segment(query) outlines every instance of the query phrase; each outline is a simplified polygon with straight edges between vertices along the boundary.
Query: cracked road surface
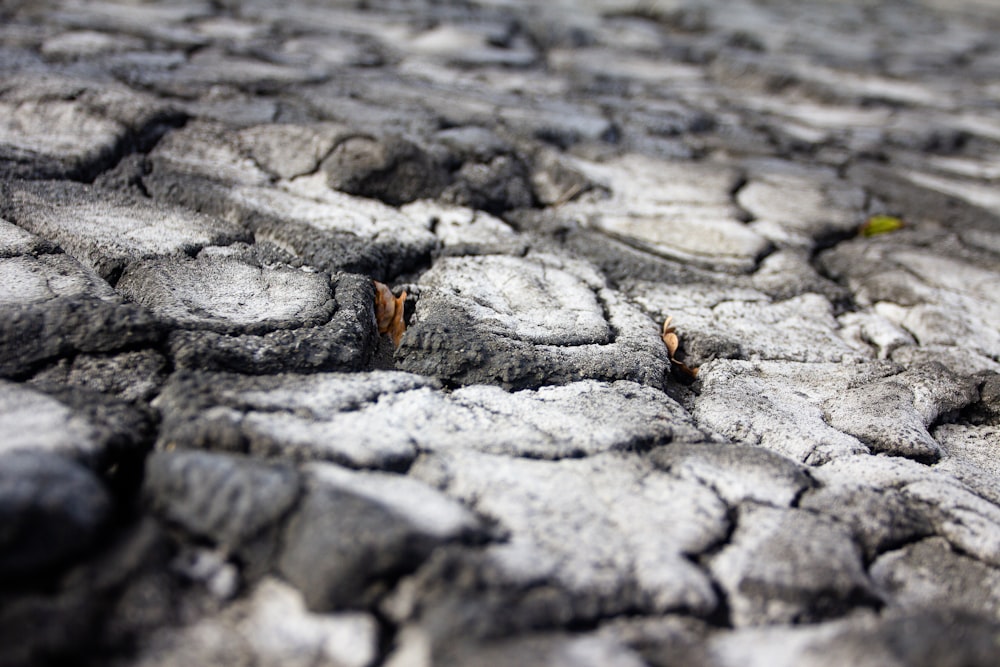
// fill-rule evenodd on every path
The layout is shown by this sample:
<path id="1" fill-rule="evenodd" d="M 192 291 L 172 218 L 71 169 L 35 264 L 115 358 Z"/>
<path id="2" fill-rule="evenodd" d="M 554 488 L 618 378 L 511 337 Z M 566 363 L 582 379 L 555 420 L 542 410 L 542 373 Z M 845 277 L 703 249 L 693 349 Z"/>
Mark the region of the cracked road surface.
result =
<path id="1" fill-rule="evenodd" d="M 1000 663 L 1000 70 L 1000 6 L 992 0 L 569 1 L 178 2 L 49 0 L 0 4 L 0 665 L 134 667 L 208 665 L 387 667 L 464 666 L 993 666 Z M 375 323 L 375 280 L 402 296 L 407 329 L 397 345 Z M 667 317 L 680 337 L 676 363 L 660 336 Z M 883 234 L 861 232 L 874 215 L 902 221 Z"/>

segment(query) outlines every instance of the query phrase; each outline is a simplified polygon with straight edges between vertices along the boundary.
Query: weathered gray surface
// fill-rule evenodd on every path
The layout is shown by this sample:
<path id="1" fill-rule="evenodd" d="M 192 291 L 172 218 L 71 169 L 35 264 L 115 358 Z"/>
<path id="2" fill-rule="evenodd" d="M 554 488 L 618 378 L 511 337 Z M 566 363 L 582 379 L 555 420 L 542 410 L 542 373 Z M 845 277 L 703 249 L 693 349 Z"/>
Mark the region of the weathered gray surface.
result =
<path id="1" fill-rule="evenodd" d="M 1000 665 L 1000 330 L 1000 7 L 994 0 L 780 1 L 342 2 L 6 2 L 0 16 L 0 664 L 14 667 L 198 665 L 400 667 L 440 665 L 791 666 Z M 396 346 L 378 319 L 376 280 L 399 296 L 405 330 Z M 897 216 L 901 229 L 866 236 L 871 216 Z M 680 342 L 673 359 L 660 333 L 669 317 Z"/>

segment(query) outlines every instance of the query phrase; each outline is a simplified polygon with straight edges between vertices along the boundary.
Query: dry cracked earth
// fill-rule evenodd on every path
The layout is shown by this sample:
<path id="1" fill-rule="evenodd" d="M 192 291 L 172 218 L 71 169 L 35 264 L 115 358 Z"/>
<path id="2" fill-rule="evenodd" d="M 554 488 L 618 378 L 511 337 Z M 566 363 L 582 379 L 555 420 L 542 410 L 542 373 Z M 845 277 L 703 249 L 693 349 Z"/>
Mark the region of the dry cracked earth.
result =
<path id="1" fill-rule="evenodd" d="M 770 1 L 485 0 L 314 2 L 7 0 L 0 7 L 0 664 L 7 666 L 328 666 L 996 666 L 1000 661 L 1000 6 L 990 0 Z M 374 279 L 403 296 L 406 331 L 397 345 L 376 324 Z M 669 316 L 681 342 L 674 361 L 660 335 Z M 870 235 L 873 215 L 902 220 L 902 228 Z"/>

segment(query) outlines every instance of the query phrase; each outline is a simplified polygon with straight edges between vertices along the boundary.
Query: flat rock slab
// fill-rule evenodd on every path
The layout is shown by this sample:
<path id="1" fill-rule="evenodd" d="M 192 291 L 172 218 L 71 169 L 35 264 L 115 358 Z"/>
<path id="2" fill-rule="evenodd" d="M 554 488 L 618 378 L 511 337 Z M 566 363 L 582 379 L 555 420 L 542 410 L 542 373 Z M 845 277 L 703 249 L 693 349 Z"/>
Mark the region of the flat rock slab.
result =
<path id="1" fill-rule="evenodd" d="M 401 207 L 402 211 L 424 225 L 430 225 L 440 242 L 440 254 L 457 256 L 470 255 L 510 254 L 517 256 L 524 255 L 528 248 L 528 242 L 504 221 L 485 212 L 463 206 L 440 204 L 431 200 L 420 200 Z"/>
<path id="2" fill-rule="evenodd" d="M 730 506 L 735 507 L 747 501 L 787 507 L 797 502 L 801 495 L 815 485 L 806 467 L 774 452 L 760 447 L 716 443 L 706 444 L 690 444 L 678 443 L 651 451 L 649 458 L 657 467 L 678 477 L 710 486 Z"/>
<path id="3" fill-rule="evenodd" d="M 465 384 L 486 383 L 518 388 L 590 378 L 605 380 L 631 380 L 655 386 L 662 385 L 668 362 L 665 347 L 657 334 L 656 325 L 626 302 L 586 263 L 542 254 L 525 257 L 487 256 L 442 259 L 422 277 L 416 313 L 396 355 L 398 368 Z"/>
<path id="4" fill-rule="evenodd" d="M 686 557 L 699 554 L 725 535 L 729 527 L 726 506 L 708 486 L 657 472 L 635 455 L 604 454 L 576 460 L 544 461 L 505 458 L 465 451 L 456 451 L 420 459 L 410 472 L 495 520 L 511 534 L 508 541 L 486 547 L 488 586 L 501 589 L 548 585 L 570 605 L 570 617 L 580 620 L 637 609 L 659 612 L 681 609 L 701 615 L 710 614 L 718 602 L 708 577 Z M 549 610 L 540 609 L 538 623 L 545 624 L 545 614 L 559 613 L 555 602 Z"/>
<path id="5" fill-rule="evenodd" d="M 262 90 L 266 89 L 277 90 L 283 87 L 321 81 L 324 76 L 322 72 L 311 71 L 307 68 L 270 63 L 258 59 L 226 54 L 217 49 L 199 50 L 177 66 L 160 69 L 149 68 L 133 72 L 134 83 L 170 95 L 181 97 L 190 97 L 197 92 L 206 93 L 216 86 L 231 86 L 238 89 Z"/>
<path id="6" fill-rule="evenodd" d="M 163 256 L 192 254 L 208 245 L 220 245 L 249 240 L 248 234 L 241 226 L 179 208 L 165 207 L 92 187 L 68 182 L 14 182 L 5 185 L 2 200 L 3 215 L 29 231 L 58 243 L 68 253 L 106 279 L 115 280 L 128 265 L 137 260 Z"/>
<path id="7" fill-rule="evenodd" d="M 803 364 L 787 362 L 741 362 L 719 360 L 705 365 L 699 375 L 703 385 L 693 413 L 699 423 L 735 440 L 766 447 L 802 462 L 816 464 L 838 457 L 874 451 L 932 461 L 941 456 L 941 448 L 927 430 L 937 417 L 976 400 L 975 381 L 957 376 L 934 364 L 902 372 L 893 364 Z M 734 412 L 733 405 L 744 406 Z"/>
<path id="8" fill-rule="evenodd" d="M 609 196 L 582 197 L 561 209 L 560 215 L 578 220 L 641 248 L 667 257 L 704 265 L 747 271 L 755 267 L 757 262 L 770 248 L 769 242 L 742 222 L 741 214 L 730 196 L 738 182 L 738 172 L 724 165 L 673 163 L 633 155 L 602 163 L 576 161 L 571 164 L 594 182 L 601 183 L 611 192 Z"/>
<path id="9" fill-rule="evenodd" d="M 235 449 L 296 460 L 330 460 L 352 467 L 393 469 L 406 466 L 421 452 L 472 450 L 502 455 L 552 459 L 583 456 L 611 450 L 639 450 L 670 442 L 700 442 L 706 438 L 677 403 L 657 390 L 626 381 L 612 383 L 582 381 L 562 386 L 509 393 L 494 386 L 469 386 L 447 393 L 427 378 L 398 371 L 354 374 L 287 375 L 263 377 L 196 373 L 173 376 L 155 403 L 165 417 L 160 443 L 189 444 L 210 449 Z M 629 417 L 610 424 L 599 415 L 609 407 Z"/>

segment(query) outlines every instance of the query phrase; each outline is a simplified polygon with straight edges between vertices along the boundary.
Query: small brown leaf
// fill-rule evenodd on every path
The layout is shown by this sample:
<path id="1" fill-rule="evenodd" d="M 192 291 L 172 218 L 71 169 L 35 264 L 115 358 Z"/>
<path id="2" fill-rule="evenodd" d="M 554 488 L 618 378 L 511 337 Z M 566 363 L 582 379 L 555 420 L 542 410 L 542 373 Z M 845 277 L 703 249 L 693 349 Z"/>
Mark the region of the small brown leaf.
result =
<path id="1" fill-rule="evenodd" d="M 379 333 L 384 334 L 388 333 L 392 338 L 394 345 L 398 347 L 402 336 L 405 331 L 406 327 L 403 317 L 405 300 L 408 294 L 404 290 L 398 298 L 394 296 L 388 286 L 377 281 L 373 281 L 376 289 L 375 308 L 376 321 Z"/>
<path id="2" fill-rule="evenodd" d="M 671 325 L 672 317 L 668 316 L 664 323 L 661 337 L 668 349 L 669 355 L 672 361 L 679 347 L 679 339 L 675 332 L 675 328 Z"/>
<path id="3" fill-rule="evenodd" d="M 669 359 L 675 371 L 692 380 L 695 379 L 698 373 L 698 368 L 692 368 L 680 361 L 675 356 L 679 348 L 679 338 L 676 333 L 676 329 L 672 324 L 672 316 L 667 316 L 663 324 L 661 337 L 667 348 Z"/>

